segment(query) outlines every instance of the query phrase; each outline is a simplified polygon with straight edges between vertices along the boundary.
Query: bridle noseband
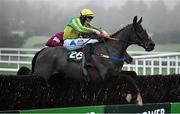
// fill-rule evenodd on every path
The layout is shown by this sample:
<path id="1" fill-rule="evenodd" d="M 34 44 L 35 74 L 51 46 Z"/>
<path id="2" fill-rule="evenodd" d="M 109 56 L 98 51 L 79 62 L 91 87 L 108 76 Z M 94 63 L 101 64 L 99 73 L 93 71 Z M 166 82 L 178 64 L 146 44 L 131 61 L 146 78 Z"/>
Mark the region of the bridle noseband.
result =
<path id="1" fill-rule="evenodd" d="M 135 41 L 138 42 L 138 45 L 143 46 L 145 47 L 148 42 L 143 43 L 143 39 L 141 35 L 140 35 L 138 31 L 137 33 L 137 31 L 134 26 L 134 31 L 137 37 L 136 37 Z M 139 39 L 141 40 L 138 40 Z"/>

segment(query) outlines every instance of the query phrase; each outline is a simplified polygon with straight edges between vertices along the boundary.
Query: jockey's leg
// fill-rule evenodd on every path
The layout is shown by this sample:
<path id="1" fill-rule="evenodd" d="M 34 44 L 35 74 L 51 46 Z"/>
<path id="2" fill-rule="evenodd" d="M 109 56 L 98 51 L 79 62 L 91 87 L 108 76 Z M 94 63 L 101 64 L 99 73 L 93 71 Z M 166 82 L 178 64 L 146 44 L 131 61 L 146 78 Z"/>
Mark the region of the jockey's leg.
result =
<path id="1" fill-rule="evenodd" d="M 92 44 L 97 43 L 98 41 L 97 39 L 83 38 L 84 39 L 80 38 L 76 38 L 78 39 L 68 39 L 64 41 L 64 47 L 65 47 L 69 50 L 74 50 L 79 49 L 85 47 L 85 54 L 84 52 L 85 56 L 85 62 L 84 67 L 88 67 L 92 66 L 91 59 L 91 50 Z"/>
<path id="2" fill-rule="evenodd" d="M 63 46 L 67 48 L 69 50 L 74 50 L 79 49 L 85 47 L 85 45 L 90 44 L 92 44 L 98 42 L 98 40 L 96 39 L 82 38 L 84 39 L 80 38 L 76 38 L 78 39 L 68 39 L 64 40 L 64 45 Z"/>
<path id="3" fill-rule="evenodd" d="M 85 56 L 85 61 L 84 66 L 85 68 L 90 67 L 92 67 L 91 58 L 92 60 L 91 56 L 92 52 L 92 44 L 96 43 L 99 41 L 96 39 L 86 39 L 85 54 L 84 52 Z"/>
<path id="4" fill-rule="evenodd" d="M 85 54 L 84 52 L 85 56 L 85 60 L 84 67 L 92 67 L 91 58 L 91 50 L 92 44 L 87 44 L 85 47 Z"/>
<path id="5" fill-rule="evenodd" d="M 67 48 L 69 50 L 75 50 L 80 48 L 79 44 L 78 46 L 77 43 L 78 39 L 67 39 L 63 41 L 65 42 L 64 43 L 63 46 Z"/>

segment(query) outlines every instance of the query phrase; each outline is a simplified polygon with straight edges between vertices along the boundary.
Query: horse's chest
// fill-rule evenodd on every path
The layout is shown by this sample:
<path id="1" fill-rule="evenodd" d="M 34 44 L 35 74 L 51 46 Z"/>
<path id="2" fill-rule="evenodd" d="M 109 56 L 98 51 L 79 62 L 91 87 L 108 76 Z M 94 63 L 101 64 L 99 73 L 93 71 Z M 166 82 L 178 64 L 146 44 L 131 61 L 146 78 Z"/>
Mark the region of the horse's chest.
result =
<path id="1" fill-rule="evenodd" d="M 119 69 L 117 68 L 108 68 L 107 70 L 107 74 L 117 74 L 119 71 Z"/>

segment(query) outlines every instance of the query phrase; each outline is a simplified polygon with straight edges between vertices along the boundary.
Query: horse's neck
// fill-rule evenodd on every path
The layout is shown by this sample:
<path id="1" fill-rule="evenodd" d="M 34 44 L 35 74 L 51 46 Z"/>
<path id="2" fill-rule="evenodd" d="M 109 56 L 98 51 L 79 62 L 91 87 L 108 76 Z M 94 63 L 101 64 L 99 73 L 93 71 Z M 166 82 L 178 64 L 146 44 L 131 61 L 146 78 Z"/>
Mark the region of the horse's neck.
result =
<path id="1" fill-rule="evenodd" d="M 108 42 L 108 46 L 111 51 L 111 53 L 115 54 L 113 55 L 118 55 L 122 57 L 123 57 L 124 53 L 125 53 L 127 48 L 128 48 L 128 44 L 127 46 L 126 42 L 127 44 L 126 39 L 127 35 L 120 33 L 118 35 L 114 36 L 114 38 L 119 39 L 121 40 L 119 41 L 112 41 L 112 40 Z"/>

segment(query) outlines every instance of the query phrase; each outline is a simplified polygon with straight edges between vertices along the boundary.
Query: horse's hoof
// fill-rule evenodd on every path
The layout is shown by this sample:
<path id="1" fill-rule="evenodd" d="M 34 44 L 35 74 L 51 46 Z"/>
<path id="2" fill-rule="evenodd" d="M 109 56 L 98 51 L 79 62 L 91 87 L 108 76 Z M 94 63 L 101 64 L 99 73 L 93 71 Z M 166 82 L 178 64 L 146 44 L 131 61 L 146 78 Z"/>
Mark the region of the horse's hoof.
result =
<path id="1" fill-rule="evenodd" d="M 130 103 L 132 99 L 132 94 L 130 93 L 128 93 L 126 97 L 127 102 Z"/>
<path id="2" fill-rule="evenodd" d="M 143 106 L 143 103 L 142 98 L 140 93 L 138 93 L 136 101 L 137 101 L 137 105 L 139 106 Z"/>

